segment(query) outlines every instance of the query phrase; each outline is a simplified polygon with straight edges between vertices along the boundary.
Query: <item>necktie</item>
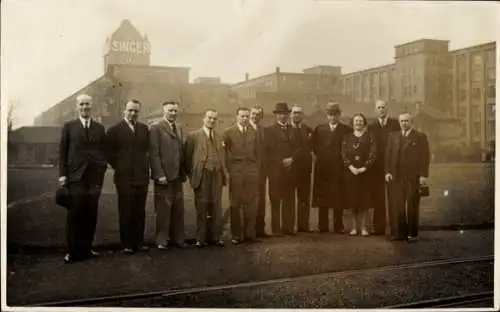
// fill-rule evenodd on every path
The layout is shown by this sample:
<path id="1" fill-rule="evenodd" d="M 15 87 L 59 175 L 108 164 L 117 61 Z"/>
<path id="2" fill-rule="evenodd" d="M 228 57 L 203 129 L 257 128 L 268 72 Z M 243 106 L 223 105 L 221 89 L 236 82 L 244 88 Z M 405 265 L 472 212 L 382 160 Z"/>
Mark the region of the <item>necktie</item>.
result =
<path id="1" fill-rule="evenodd" d="M 175 123 L 171 123 L 171 126 L 172 130 L 177 137 L 177 129 Z"/>
<path id="2" fill-rule="evenodd" d="M 247 132 L 247 128 L 245 127 L 242 128 L 242 133 L 245 135 Z"/>
<path id="3" fill-rule="evenodd" d="M 89 120 L 85 120 L 85 127 L 84 125 L 85 130 L 85 134 L 88 140 L 89 136 L 89 130 L 90 124 Z"/>
<path id="4" fill-rule="evenodd" d="M 136 130 L 136 122 L 134 120 L 130 120 L 130 125 L 132 126 L 132 130 L 135 134 Z"/>
<path id="5" fill-rule="evenodd" d="M 213 141 L 213 136 L 212 129 L 209 129 L 209 140 L 212 141 Z"/>

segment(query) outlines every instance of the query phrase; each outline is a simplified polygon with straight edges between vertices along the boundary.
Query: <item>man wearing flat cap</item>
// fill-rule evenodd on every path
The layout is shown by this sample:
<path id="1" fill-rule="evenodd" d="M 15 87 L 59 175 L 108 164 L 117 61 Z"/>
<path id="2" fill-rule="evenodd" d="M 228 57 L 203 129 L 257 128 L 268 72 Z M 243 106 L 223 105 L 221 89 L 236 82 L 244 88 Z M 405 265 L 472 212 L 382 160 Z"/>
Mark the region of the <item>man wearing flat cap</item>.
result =
<path id="1" fill-rule="evenodd" d="M 69 201 L 66 228 L 66 235 L 68 251 L 64 259 L 65 264 L 88 259 L 98 255 L 91 249 L 94 239 L 97 221 L 98 205 L 107 164 L 106 157 L 106 135 L 104 126 L 91 118 L 92 99 L 89 95 L 81 94 L 76 99 L 76 107 L 79 117 L 64 124 L 59 145 L 59 184 L 68 188 L 69 192 Z"/>
<path id="2" fill-rule="evenodd" d="M 294 181 L 295 153 L 297 149 L 296 138 L 295 132 L 288 122 L 291 110 L 285 102 L 276 103 L 274 113 L 276 117 L 276 123 L 266 128 L 265 133 L 265 153 L 267 158 L 269 179 L 269 195 L 271 203 L 271 222 L 273 235 L 278 236 L 283 234 L 290 235 L 295 235 L 295 210 Z"/>
<path id="3" fill-rule="evenodd" d="M 314 175 L 313 203 L 312 206 L 319 208 L 319 222 L 318 226 L 320 232 L 328 232 L 330 223 L 329 220 L 329 210 L 333 208 L 334 213 L 333 228 L 334 232 L 340 234 L 344 232 L 343 218 L 344 200 L 344 166 L 341 154 L 341 149 L 342 141 L 345 135 L 352 132 L 352 128 L 340 122 L 341 110 L 339 104 L 331 102 L 327 104 L 325 111 L 327 116 L 328 122 L 317 126 L 312 135 L 312 149 L 316 156 Z"/>

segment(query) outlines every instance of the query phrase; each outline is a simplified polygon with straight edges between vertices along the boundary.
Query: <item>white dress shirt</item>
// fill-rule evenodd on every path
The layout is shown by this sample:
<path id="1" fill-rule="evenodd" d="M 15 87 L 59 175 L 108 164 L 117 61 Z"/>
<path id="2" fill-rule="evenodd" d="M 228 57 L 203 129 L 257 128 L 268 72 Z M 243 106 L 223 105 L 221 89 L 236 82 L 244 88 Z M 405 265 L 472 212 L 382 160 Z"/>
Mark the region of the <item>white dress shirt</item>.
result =
<path id="1" fill-rule="evenodd" d="M 237 126 L 240 132 L 243 134 L 247 131 L 247 127 L 242 126 L 241 124 L 237 123 Z"/>
<path id="2" fill-rule="evenodd" d="M 89 127 L 87 128 L 90 128 L 91 120 L 91 118 L 85 119 L 80 116 L 79 118 L 81 122 L 83 127 L 85 128 Z"/>

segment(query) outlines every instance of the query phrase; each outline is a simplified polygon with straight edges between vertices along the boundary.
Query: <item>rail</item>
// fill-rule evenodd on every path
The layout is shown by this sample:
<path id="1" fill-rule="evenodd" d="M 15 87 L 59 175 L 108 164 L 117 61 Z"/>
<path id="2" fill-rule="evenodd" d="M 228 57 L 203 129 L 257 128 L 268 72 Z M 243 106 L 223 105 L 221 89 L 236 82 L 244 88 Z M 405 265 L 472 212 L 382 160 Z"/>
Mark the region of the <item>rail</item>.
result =
<path id="1" fill-rule="evenodd" d="M 173 289 L 127 294 L 69 300 L 45 302 L 31 305 L 37 307 L 57 307 L 86 306 L 135 300 L 162 297 L 164 298 L 182 295 L 233 289 L 270 285 L 274 284 L 287 283 L 307 279 L 330 277 L 342 277 L 351 275 L 409 269 L 424 268 L 448 265 L 478 262 L 490 262 L 494 260 L 494 255 L 487 255 L 485 256 L 425 261 L 421 262 L 393 265 L 342 271 L 313 274 L 303 275 L 291 277 L 239 283 L 233 284 L 197 287 L 181 289 Z"/>

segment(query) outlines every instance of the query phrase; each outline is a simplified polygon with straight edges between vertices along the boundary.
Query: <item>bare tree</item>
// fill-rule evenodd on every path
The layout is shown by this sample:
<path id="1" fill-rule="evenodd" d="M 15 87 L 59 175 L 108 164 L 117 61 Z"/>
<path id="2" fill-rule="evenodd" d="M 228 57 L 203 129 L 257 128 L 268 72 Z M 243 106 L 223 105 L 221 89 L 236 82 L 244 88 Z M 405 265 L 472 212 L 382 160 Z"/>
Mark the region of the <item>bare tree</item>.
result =
<path id="1" fill-rule="evenodd" d="M 7 115 L 7 126 L 8 132 L 11 132 L 13 128 L 14 123 L 14 119 L 13 115 L 15 107 L 18 105 L 18 101 L 13 101 L 12 99 L 9 103 Z"/>

